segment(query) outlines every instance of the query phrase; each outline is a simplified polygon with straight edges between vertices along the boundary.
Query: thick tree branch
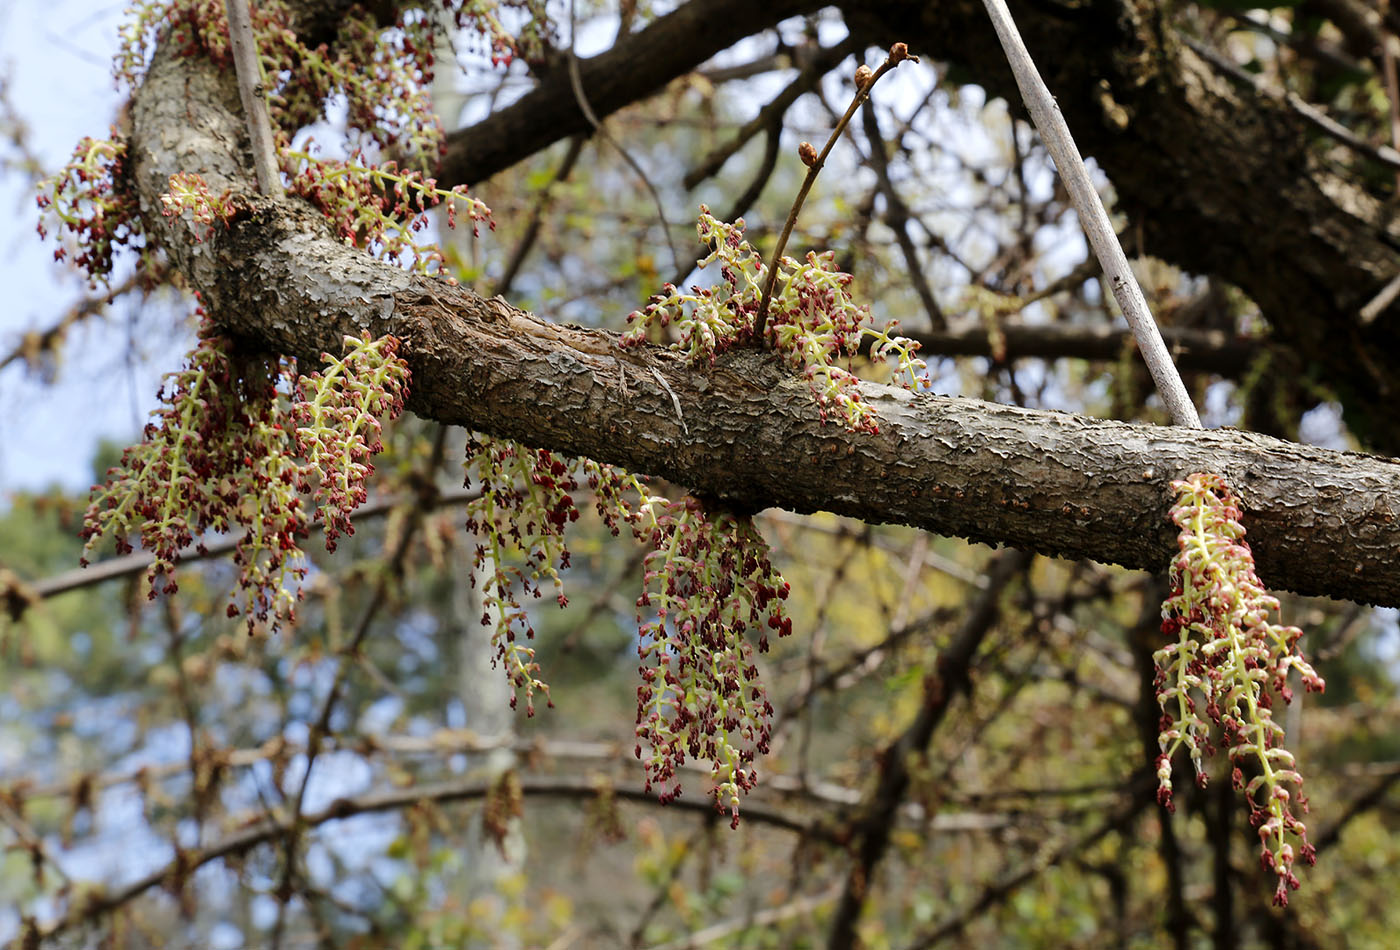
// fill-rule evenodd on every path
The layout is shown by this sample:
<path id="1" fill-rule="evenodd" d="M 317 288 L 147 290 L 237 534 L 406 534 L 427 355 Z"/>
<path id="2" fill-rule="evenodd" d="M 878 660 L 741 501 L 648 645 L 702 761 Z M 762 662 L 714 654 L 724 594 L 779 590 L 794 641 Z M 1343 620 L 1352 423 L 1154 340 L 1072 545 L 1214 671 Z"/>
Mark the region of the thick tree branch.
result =
<path id="1" fill-rule="evenodd" d="M 392 332 L 403 338 L 414 381 L 410 407 L 424 416 L 661 476 L 750 508 L 778 506 L 801 512 L 827 510 L 868 521 L 910 524 L 943 534 L 1141 568 L 1162 569 L 1175 552 L 1174 530 L 1166 519 L 1169 480 L 1203 469 L 1224 474 L 1244 497 L 1251 540 L 1262 575 L 1275 587 L 1386 604 L 1400 603 L 1400 517 L 1400 462 L 1301 446 L 1246 433 L 1128 425 L 965 400 L 920 396 L 870 383 L 862 391 L 881 416 L 879 434 L 854 434 L 821 422 L 806 385 L 760 352 L 731 353 L 711 368 L 690 368 L 679 355 L 658 349 L 622 350 L 609 332 L 546 324 L 503 303 L 384 265 L 333 239 L 316 213 L 296 202 L 257 205 L 249 216 L 200 245 L 188 224 L 155 213 L 171 173 L 199 172 L 214 191 L 256 192 L 249 172 L 240 165 L 241 124 L 235 88 L 206 63 L 160 55 L 133 105 L 132 157 L 136 184 L 172 260 L 225 326 L 252 344 L 315 363 L 323 351 L 339 352 L 345 334 Z"/>
<path id="2" fill-rule="evenodd" d="M 586 100 L 599 120 L 660 90 L 669 81 L 692 70 L 714 54 L 789 17 L 812 12 L 826 5 L 816 0 L 777 0 L 759 5 L 745 0 L 691 0 L 637 33 L 624 36 L 607 52 L 578 63 L 579 79 Z M 572 90 L 568 69 L 553 70 L 535 89 L 511 106 L 494 113 L 472 127 L 451 134 L 439 177 L 452 184 L 479 182 L 567 136 L 592 133 L 593 128 Z"/>

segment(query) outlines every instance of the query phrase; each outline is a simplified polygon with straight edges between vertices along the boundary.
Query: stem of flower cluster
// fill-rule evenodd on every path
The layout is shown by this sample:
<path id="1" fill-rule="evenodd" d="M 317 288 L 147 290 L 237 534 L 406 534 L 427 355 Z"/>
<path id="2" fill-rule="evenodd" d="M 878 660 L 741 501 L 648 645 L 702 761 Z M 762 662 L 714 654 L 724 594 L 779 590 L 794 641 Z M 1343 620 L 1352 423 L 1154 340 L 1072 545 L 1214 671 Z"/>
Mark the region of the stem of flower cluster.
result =
<path id="1" fill-rule="evenodd" d="M 910 55 L 904 43 L 897 43 L 892 46 L 886 59 L 877 70 L 863 77 L 861 73 L 869 71 L 863 66 L 857 72 L 857 90 L 847 110 L 837 123 L 820 153 L 811 158 L 811 145 L 804 142 L 800 152 L 809 169 L 795 199 L 771 258 L 753 329 L 754 339 L 761 345 L 768 312 L 778 272 L 778 266 L 801 209 L 827 157 L 855 113 L 866 100 L 872 88 L 879 78 L 905 60 L 918 61 L 918 57 Z"/>

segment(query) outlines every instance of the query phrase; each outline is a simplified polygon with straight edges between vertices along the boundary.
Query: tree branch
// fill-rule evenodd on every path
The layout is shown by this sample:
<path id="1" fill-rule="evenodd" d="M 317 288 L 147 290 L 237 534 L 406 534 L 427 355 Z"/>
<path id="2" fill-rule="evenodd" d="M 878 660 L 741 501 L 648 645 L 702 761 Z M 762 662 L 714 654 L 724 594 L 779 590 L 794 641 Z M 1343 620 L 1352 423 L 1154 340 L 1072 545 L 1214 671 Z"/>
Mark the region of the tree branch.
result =
<path id="1" fill-rule="evenodd" d="M 1313 146 L 1312 125 L 1287 104 L 1238 87 L 1160 23 L 1166 15 L 1155 0 L 1109 0 L 1065 13 L 1061 5 L 1015 3 L 1018 22 L 1082 148 L 1106 169 L 1124 210 L 1142 235 L 1142 249 L 1198 274 L 1218 274 L 1246 291 L 1273 325 L 1278 339 L 1311 364 L 1317 377 L 1341 396 L 1354 432 L 1387 452 L 1400 452 L 1400 415 L 1388 410 L 1400 388 L 1400 362 L 1371 356 L 1400 350 L 1400 320 L 1394 307 L 1363 325 L 1357 315 L 1400 270 L 1400 234 L 1383 198 L 1367 193 L 1361 173 L 1349 175 Z M 601 116 L 645 96 L 735 39 L 821 5 L 790 2 L 778 7 L 727 0 L 693 0 L 611 50 L 582 64 L 585 90 Z M 917 5 L 898 0 L 842 4 L 853 35 L 872 46 L 907 41 L 912 51 L 964 66 L 992 94 L 1019 99 L 999 44 L 980 4 L 938 3 Z M 441 176 L 447 184 L 478 181 L 519 161 L 558 138 L 587 130 L 560 76 L 552 76 L 514 106 L 452 136 L 453 148 Z M 699 28 L 693 48 L 687 29 Z"/>
<path id="2" fill-rule="evenodd" d="M 955 697 L 971 689 L 974 657 L 1000 614 L 999 601 L 1008 583 L 1031 563 L 1031 557 L 1019 551 L 1007 551 L 998 556 L 988 571 L 989 586 L 970 604 L 961 629 L 938 655 L 934 669 L 925 673 L 923 702 L 917 715 L 899 737 L 879 754 L 877 785 L 852 827 L 857 844 L 839 904 L 833 915 L 828 942 L 828 950 L 847 950 L 857 945 L 856 926 L 873 882 L 872 877 L 886 850 L 901 803 L 911 781 L 911 760 L 927 753 L 929 743 Z"/>
<path id="3" fill-rule="evenodd" d="M 904 523 L 944 534 L 1141 568 L 1163 569 L 1175 552 L 1175 532 L 1167 520 L 1168 481 L 1196 471 L 1219 471 L 1243 494 L 1250 537 L 1262 575 L 1275 587 L 1386 604 L 1400 603 L 1400 520 L 1390 500 L 1400 496 L 1400 462 L 1301 446 L 1247 433 L 1138 426 L 925 395 L 865 383 L 862 394 L 879 411 L 879 434 L 852 433 L 821 421 L 807 386 L 764 353 L 730 353 L 710 368 L 692 368 L 677 354 L 654 347 L 623 351 L 611 332 L 546 324 L 501 302 L 382 264 L 335 240 L 316 213 L 298 202 L 273 204 L 249 197 L 256 210 L 201 245 L 184 221 L 147 214 L 172 260 L 228 329 L 251 344 L 316 364 L 322 352 L 338 350 L 344 334 L 392 332 L 402 338 L 415 383 L 409 407 L 427 417 L 654 474 L 754 508 L 777 506 L 800 512 L 827 510 L 873 522 Z M 256 188 L 235 149 L 240 123 L 230 82 L 208 63 L 160 54 L 133 103 L 132 154 L 136 187 L 153 210 L 176 170 L 201 173 L 212 190 L 252 195 Z M 677 420 L 674 399 L 682 404 L 688 426 Z"/>
<path id="4" fill-rule="evenodd" d="M 1315 145 L 1313 126 L 1286 103 L 1238 87 L 1163 25 L 1171 17 L 1158 0 L 1112 0 L 1073 8 L 1014 0 L 1017 22 L 1084 154 L 1093 156 L 1112 181 L 1121 209 L 1141 234 L 1141 249 L 1197 274 L 1216 274 L 1239 286 L 1261 309 L 1279 341 L 1309 363 L 1309 373 L 1339 394 L 1353 432 L 1386 452 L 1400 453 L 1400 416 L 1389 409 L 1400 389 L 1400 362 L 1374 357 L 1400 350 L 1400 318 L 1395 307 L 1363 327 L 1358 313 L 1400 269 L 1400 234 L 1383 196 L 1367 192 L 1364 170 L 1346 171 Z M 1018 101 L 1016 86 L 980 4 L 938 3 L 918 6 L 890 0 L 842 6 L 854 31 L 873 44 L 905 39 L 913 51 L 966 67 L 989 93 Z"/>
<path id="5" fill-rule="evenodd" d="M 667 82 L 690 71 L 716 53 L 787 18 L 820 9 L 824 4 L 815 0 L 778 0 L 760 5 L 743 0 L 691 0 L 635 34 L 624 36 L 607 52 L 578 62 L 578 77 L 584 96 L 599 120 L 660 90 Z M 437 176 L 448 185 L 477 183 L 529 156 L 561 138 L 593 131 L 572 90 L 569 69 L 554 70 L 518 102 L 448 136 L 448 151 Z"/>
<path id="6" fill-rule="evenodd" d="M 1136 348 L 1131 332 L 1110 326 L 1083 326 L 1060 323 L 1030 324 L 1016 322 L 999 325 L 996 347 L 984 326 L 976 326 L 932 332 L 900 328 L 900 333 L 920 343 L 920 356 L 978 356 L 994 358 L 1000 353 L 1007 362 L 1023 358 L 1075 358 L 1094 361 L 1116 361 Z M 1254 359 L 1266 352 L 1272 344 L 1270 340 L 1236 336 L 1217 330 L 1163 327 L 1163 337 L 1178 366 L 1185 371 L 1209 372 L 1236 379 L 1245 375 Z"/>
<path id="7" fill-rule="evenodd" d="M 293 823 L 285 816 L 271 816 L 233 833 L 205 848 L 179 852 L 167 866 L 111 891 L 78 899 L 64 916 L 46 927 L 34 927 L 34 940 L 43 941 L 121 907 L 152 888 L 179 883 L 210 862 L 242 854 L 293 833 Z M 320 811 L 302 816 L 297 828 L 311 828 L 358 815 L 399 811 L 425 801 L 443 804 L 481 799 L 490 793 L 495 783 L 477 777 L 400 788 L 352 798 L 339 798 Z M 519 780 L 523 795 L 542 798 L 591 799 L 605 794 L 615 799 L 662 807 L 654 795 L 636 788 L 613 787 L 589 777 L 524 777 Z M 744 819 L 833 844 L 832 834 L 820 818 L 804 821 L 774 808 L 746 804 Z M 663 806 L 669 809 L 713 814 L 713 802 L 703 799 L 678 799 Z"/>
<path id="8" fill-rule="evenodd" d="M 1113 293 L 1133 332 L 1158 392 L 1175 424 L 1200 429 L 1201 425 L 1197 412 L 1165 345 L 1148 305 L 1066 122 L 1030 56 L 1004 0 L 983 0 L 1003 47 L 1026 106 L 1068 192 L 1084 232 L 1109 281 Z"/>
<path id="9" fill-rule="evenodd" d="M 260 194 L 274 198 L 282 197 L 283 191 L 267 107 L 263 74 L 253 33 L 248 0 L 225 0 L 231 47 L 240 96 L 246 119 Z"/>

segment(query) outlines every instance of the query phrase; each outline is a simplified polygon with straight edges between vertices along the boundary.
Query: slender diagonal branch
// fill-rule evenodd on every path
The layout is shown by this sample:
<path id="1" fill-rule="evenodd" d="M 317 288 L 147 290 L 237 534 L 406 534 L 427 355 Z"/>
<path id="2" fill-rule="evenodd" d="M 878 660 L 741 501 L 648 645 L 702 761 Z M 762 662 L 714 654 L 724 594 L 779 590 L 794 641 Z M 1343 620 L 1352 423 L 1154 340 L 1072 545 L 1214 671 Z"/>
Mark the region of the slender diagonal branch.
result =
<path id="1" fill-rule="evenodd" d="M 927 950 L 956 935 L 975 919 L 1000 904 L 1020 888 L 1036 878 L 1048 868 L 1086 850 L 1109 834 L 1127 829 L 1152 799 L 1149 795 L 1134 794 L 1105 820 L 1088 832 L 1057 847 L 1044 847 L 1032 860 L 991 885 L 971 904 L 936 927 L 918 936 L 906 950 Z M 1147 789 L 1150 776 L 1143 772 L 1132 781 L 1132 786 Z"/>
<path id="2" fill-rule="evenodd" d="M 862 116 L 865 132 L 871 151 L 870 159 L 886 201 L 886 222 L 892 231 L 906 263 L 907 275 L 923 305 L 931 326 L 935 331 L 946 329 L 947 321 L 933 294 L 909 233 L 909 209 L 895 188 L 889 173 L 889 164 L 877 115 L 873 104 L 867 99 L 862 105 Z"/>
<path id="3" fill-rule="evenodd" d="M 1199 417 L 1174 365 L 1104 207 L 1057 103 L 1042 79 L 1003 0 L 983 0 L 1003 47 L 1025 103 L 1066 187 L 1090 243 L 1109 280 L 1110 287 L 1132 329 L 1155 384 L 1175 425 L 1201 428 Z"/>
<path id="4" fill-rule="evenodd" d="M 779 122 L 793 103 L 817 84 L 823 75 L 836 67 L 848 56 L 858 51 L 861 45 L 855 40 L 849 37 L 834 46 L 823 48 L 815 52 L 793 80 L 726 141 L 713 149 L 693 168 L 687 172 L 682 180 L 682 186 L 689 190 L 718 173 L 725 163 L 758 133 Z"/>
<path id="5" fill-rule="evenodd" d="M 248 0 L 225 0 L 230 34 L 230 41 L 241 100 L 246 117 L 259 191 L 262 195 L 274 198 L 282 197 L 283 192 L 267 106 L 265 86 L 253 31 Z"/>
<path id="6" fill-rule="evenodd" d="M 838 119 L 824 147 L 817 153 L 809 143 L 803 143 L 800 153 L 808 170 L 794 200 L 770 259 L 767 275 L 753 326 L 753 338 L 762 342 L 768 312 L 782 257 L 806 198 L 831 151 L 858 109 L 867 100 L 871 90 L 881 77 L 902 62 L 911 59 L 905 44 L 896 43 L 884 61 L 873 73 L 864 67 L 857 71 L 857 89 L 845 113 Z M 911 57 L 917 63 L 917 57 Z"/>
<path id="7" fill-rule="evenodd" d="M 970 688 L 973 659 L 999 615 L 999 600 L 1007 584 L 1030 563 L 1030 557 L 1022 552 L 1010 551 L 999 555 L 989 570 L 989 585 L 970 605 L 962 627 L 938 657 L 935 670 L 926 676 L 924 701 L 919 713 L 898 739 L 881 754 L 879 782 L 854 826 L 857 851 L 832 922 L 828 942 L 828 950 L 848 950 L 856 945 L 856 926 L 872 883 L 872 876 L 887 848 L 900 803 L 910 783 L 909 758 L 924 751 L 954 698 Z"/>

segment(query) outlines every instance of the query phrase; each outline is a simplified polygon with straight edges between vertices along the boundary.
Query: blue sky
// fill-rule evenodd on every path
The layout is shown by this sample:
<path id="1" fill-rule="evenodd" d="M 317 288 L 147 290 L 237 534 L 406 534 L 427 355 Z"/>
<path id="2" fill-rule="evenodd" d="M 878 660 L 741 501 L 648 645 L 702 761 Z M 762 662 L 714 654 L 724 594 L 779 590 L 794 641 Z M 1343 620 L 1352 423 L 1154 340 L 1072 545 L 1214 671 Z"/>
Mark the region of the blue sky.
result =
<path id="1" fill-rule="evenodd" d="M 0 371 L 0 500 L 20 490 L 39 488 L 56 481 L 74 489 L 86 488 L 91 479 L 89 462 L 100 437 L 127 439 L 139 429 L 154 402 L 161 372 L 175 365 L 185 341 L 149 329 L 163 324 L 140 317 L 136 304 L 127 302 L 109 310 L 108 317 L 74 333 L 52 384 L 35 377 L 20 363 Z M 28 142 L 48 172 L 60 167 L 83 135 L 105 136 L 123 98 L 111 77 L 110 63 L 127 0 L 0 0 L 0 71 L 11 106 L 28 127 Z M 26 176 L 9 167 L 0 176 L 0 283 L 7 299 L 0 307 L 0 351 L 7 354 L 25 331 L 50 327 L 86 290 L 73 269 L 53 262 L 54 242 L 38 240 L 33 186 Z M 6 145 L 0 145 L 4 158 L 13 158 Z"/>

